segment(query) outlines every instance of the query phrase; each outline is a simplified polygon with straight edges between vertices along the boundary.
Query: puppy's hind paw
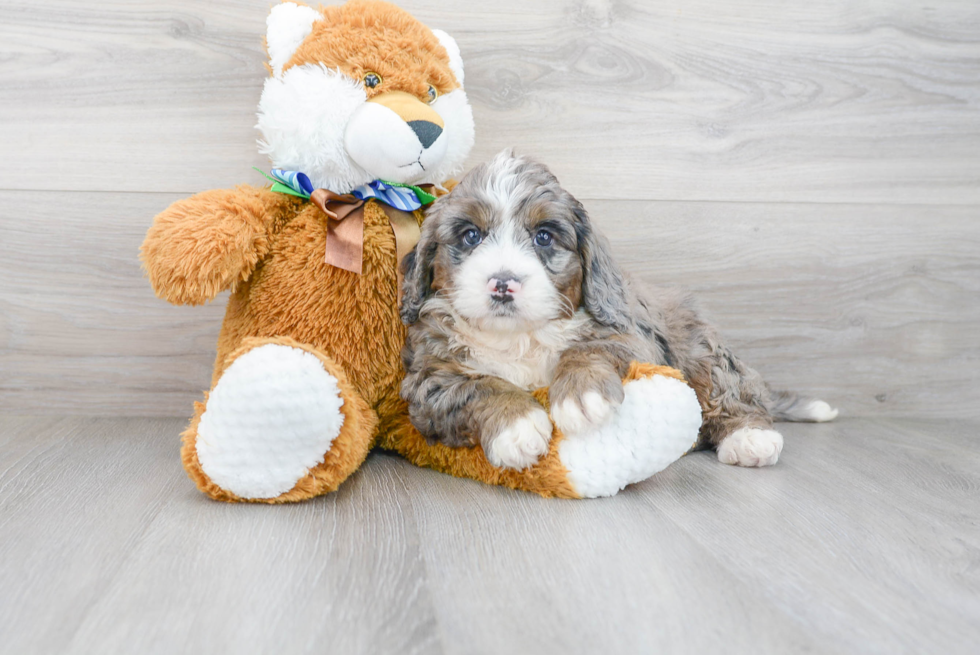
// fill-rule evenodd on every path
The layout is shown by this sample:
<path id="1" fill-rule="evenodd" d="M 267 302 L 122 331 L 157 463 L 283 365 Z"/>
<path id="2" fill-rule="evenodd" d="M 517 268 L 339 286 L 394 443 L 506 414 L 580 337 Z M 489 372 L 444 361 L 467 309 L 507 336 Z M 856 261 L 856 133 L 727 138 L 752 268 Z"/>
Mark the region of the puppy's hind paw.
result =
<path id="1" fill-rule="evenodd" d="M 756 428 L 741 428 L 725 437 L 717 447 L 717 458 L 723 463 L 747 467 L 761 467 L 773 465 L 777 462 L 783 446 L 783 437 L 778 431 Z"/>
<path id="2" fill-rule="evenodd" d="M 552 425 L 547 413 L 543 409 L 535 408 L 524 416 L 514 421 L 493 438 L 485 452 L 488 461 L 496 467 L 523 470 L 533 465 L 547 453 L 552 432 Z"/>

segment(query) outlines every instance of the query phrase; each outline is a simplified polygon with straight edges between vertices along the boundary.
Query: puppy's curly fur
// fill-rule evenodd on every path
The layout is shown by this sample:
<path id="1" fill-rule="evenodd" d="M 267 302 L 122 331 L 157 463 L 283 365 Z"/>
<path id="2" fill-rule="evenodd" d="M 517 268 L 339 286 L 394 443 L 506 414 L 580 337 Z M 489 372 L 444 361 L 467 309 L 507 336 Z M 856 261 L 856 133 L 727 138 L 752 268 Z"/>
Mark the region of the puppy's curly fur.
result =
<path id="1" fill-rule="evenodd" d="M 420 244 L 404 263 L 405 282 L 401 316 L 409 328 L 403 360 L 407 373 L 401 389 L 415 427 L 429 439 L 456 446 L 482 445 L 492 463 L 513 468 L 527 468 L 546 450 L 552 427 L 547 414 L 529 391 L 549 385 L 553 420 L 564 433 L 577 433 L 601 425 L 623 400 L 622 378 L 632 360 L 680 368 L 697 393 L 705 415 L 699 445 L 716 448 L 720 461 L 747 466 L 775 464 L 782 447 L 782 436 L 772 429 L 773 418 L 802 421 L 830 420 L 837 414 L 825 402 L 770 391 L 758 373 L 740 361 L 701 317 L 689 296 L 659 287 L 640 292 L 612 259 L 607 241 L 595 230 L 583 206 L 565 190 L 544 165 L 506 151 L 470 172 L 452 192 L 433 206 L 424 224 Z"/>

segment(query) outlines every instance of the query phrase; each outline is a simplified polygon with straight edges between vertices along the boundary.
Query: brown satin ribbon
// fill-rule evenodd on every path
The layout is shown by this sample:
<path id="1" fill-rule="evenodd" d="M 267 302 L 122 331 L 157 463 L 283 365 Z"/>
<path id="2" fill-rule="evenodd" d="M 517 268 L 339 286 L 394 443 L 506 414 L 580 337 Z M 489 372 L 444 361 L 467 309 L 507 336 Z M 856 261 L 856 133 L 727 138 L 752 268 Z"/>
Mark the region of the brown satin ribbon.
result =
<path id="1" fill-rule="evenodd" d="M 363 228 L 363 201 L 350 194 L 340 195 L 325 189 L 315 189 L 310 196 L 310 200 L 319 207 L 327 217 L 327 226 L 325 263 L 359 274 L 362 272 Z"/>
<path id="2" fill-rule="evenodd" d="M 409 254 L 419 241 L 421 236 L 420 226 L 414 214 L 400 210 L 382 203 L 382 207 L 389 219 L 389 222 L 395 237 L 396 249 L 396 263 L 397 297 L 399 305 L 402 297 L 403 277 L 401 264 L 405 256 Z"/>
<path id="3" fill-rule="evenodd" d="M 340 195 L 326 189 L 317 189 L 310 196 L 310 200 L 320 208 L 328 218 L 325 259 L 326 263 L 358 274 L 362 274 L 363 262 L 364 218 L 363 209 L 365 202 L 350 194 Z M 420 239 L 420 228 L 414 214 L 396 209 L 384 203 L 379 203 L 389 220 L 395 239 L 398 300 L 402 299 L 402 284 L 401 261 L 413 249 Z M 424 187 L 427 192 L 432 193 L 432 189 Z"/>

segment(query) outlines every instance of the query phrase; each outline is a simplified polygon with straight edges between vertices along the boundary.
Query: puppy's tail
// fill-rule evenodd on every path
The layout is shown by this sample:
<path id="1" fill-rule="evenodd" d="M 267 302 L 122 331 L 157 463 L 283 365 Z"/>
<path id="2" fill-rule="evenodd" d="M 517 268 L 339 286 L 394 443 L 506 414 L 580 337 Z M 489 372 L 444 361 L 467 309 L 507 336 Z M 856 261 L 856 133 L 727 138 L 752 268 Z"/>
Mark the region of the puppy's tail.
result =
<path id="1" fill-rule="evenodd" d="M 818 399 L 802 396 L 794 392 L 784 391 L 771 391 L 767 409 L 776 421 L 803 422 L 829 422 L 838 416 L 838 410 L 832 407 L 826 402 Z"/>

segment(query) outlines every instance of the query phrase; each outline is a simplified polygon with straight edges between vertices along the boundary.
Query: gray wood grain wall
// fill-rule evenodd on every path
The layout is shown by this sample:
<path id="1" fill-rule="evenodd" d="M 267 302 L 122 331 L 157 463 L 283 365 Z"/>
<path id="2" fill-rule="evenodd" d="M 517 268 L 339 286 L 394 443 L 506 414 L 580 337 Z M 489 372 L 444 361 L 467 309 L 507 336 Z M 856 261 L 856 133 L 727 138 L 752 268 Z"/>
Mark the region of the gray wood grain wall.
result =
<path id="1" fill-rule="evenodd" d="M 980 6 L 975 0 L 945 0 L 928 6 L 897 0 L 830 0 L 820 3 L 691 1 L 506 0 L 484 3 L 402 0 L 421 20 L 453 33 L 462 48 L 478 129 L 472 164 L 511 144 L 547 162 L 607 232 L 625 265 L 645 281 L 690 287 L 742 355 L 777 385 L 820 394 L 851 415 L 980 416 Z M 250 167 L 267 165 L 255 149 L 254 113 L 264 77 L 261 37 L 271 0 L 48 1 L 29 5 L 0 0 L 0 411 L 183 416 L 208 383 L 224 299 L 202 308 L 172 307 L 154 297 L 139 268 L 136 251 L 153 216 L 174 200 L 207 188 L 262 182 Z"/>

